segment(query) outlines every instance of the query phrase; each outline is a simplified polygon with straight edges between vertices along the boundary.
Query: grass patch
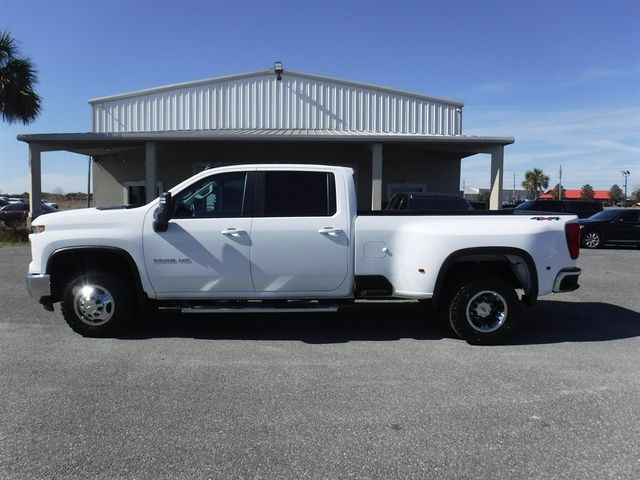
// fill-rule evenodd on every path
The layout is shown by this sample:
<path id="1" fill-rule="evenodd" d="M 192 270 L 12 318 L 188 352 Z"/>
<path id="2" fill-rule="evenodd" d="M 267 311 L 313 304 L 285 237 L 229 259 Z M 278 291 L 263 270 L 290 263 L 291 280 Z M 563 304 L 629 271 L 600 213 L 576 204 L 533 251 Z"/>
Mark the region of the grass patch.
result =
<path id="1" fill-rule="evenodd" d="M 26 222 L 8 222 L 0 226 L 0 246 L 25 246 L 29 245 L 28 235 L 30 233 L 26 226 Z"/>

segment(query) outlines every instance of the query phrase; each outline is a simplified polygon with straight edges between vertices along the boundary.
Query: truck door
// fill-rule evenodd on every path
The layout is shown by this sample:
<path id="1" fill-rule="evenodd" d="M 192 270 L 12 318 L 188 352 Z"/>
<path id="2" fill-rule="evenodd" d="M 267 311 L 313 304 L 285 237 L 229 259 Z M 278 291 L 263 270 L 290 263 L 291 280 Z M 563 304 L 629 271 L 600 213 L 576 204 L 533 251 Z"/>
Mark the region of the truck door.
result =
<path id="1" fill-rule="evenodd" d="M 280 294 L 291 291 L 293 296 L 314 292 L 326 292 L 325 296 L 350 294 L 351 286 L 343 284 L 348 275 L 350 256 L 350 220 L 347 206 L 336 202 L 336 183 L 334 173 L 321 171 L 267 171 L 256 172 L 256 197 L 251 234 L 251 268 L 253 281 L 256 292 L 272 292 Z"/>
<path id="2" fill-rule="evenodd" d="M 249 259 L 251 242 L 250 237 L 251 224 L 250 205 L 252 201 L 254 172 L 230 172 L 216 174 L 201 179 L 174 195 L 174 211 L 166 232 L 155 232 L 152 227 L 152 219 L 146 218 L 143 242 L 147 272 L 153 287 L 161 298 L 212 298 L 227 296 L 229 292 L 253 292 Z"/>

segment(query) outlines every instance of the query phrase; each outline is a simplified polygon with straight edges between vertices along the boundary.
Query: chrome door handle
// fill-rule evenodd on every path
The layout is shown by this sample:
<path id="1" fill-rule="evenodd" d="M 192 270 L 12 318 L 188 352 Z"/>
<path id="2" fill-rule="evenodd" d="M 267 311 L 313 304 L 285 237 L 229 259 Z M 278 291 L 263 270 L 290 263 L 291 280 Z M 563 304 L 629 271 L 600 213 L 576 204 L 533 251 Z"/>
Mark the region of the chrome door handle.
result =
<path id="1" fill-rule="evenodd" d="M 235 228 L 228 228 L 220 232 L 224 235 L 237 237 L 241 235 L 246 233 L 247 232 L 243 230 L 239 230 Z"/>
<path id="2" fill-rule="evenodd" d="M 323 227 L 318 230 L 318 233 L 323 234 L 329 235 L 336 236 L 337 234 L 342 232 L 342 230 L 334 228 L 335 227 Z"/>

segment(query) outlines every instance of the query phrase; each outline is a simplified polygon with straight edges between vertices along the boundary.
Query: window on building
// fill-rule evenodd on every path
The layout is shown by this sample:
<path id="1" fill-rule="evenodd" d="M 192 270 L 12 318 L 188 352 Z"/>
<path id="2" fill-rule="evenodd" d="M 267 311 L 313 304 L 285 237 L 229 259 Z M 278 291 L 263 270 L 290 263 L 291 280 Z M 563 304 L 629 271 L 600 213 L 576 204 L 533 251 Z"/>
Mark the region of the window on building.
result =
<path id="1" fill-rule="evenodd" d="M 147 203 L 146 198 L 146 181 L 128 181 L 124 183 L 125 189 L 125 194 L 124 203 L 131 205 L 143 205 Z M 156 197 L 159 196 L 162 191 L 163 182 L 157 182 L 156 189 Z"/>

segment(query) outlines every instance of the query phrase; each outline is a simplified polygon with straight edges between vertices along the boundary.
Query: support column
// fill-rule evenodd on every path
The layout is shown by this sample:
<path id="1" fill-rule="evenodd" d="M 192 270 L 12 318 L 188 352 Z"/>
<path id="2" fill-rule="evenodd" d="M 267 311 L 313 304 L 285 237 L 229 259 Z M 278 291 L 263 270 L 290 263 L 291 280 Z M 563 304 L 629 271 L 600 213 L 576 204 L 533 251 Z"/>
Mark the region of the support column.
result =
<path id="1" fill-rule="evenodd" d="M 42 190 L 41 181 L 41 147 L 37 144 L 29 143 L 29 156 L 30 178 L 29 200 L 30 204 L 28 217 L 26 226 L 30 228 L 32 220 L 42 213 L 41 194 Z"/>
<path id="2" fill-rule="evenodd" d="M 146 202 L 148 203 L 157 197 L 156 191 L 157 177 L 157 150 L 156 143 L 152 142 L 147 142 L 146 145 L 145 168 Z"/>
<path id="3" fill-rule="evenodd" d="M 499 146 L 491 149 L 491 190 L 489 202 L 489 210 L 501 210 L 503 189 L 504 159 L 504 146 Z"/>
<path id="4" fill-rule="evenodd" d="M 372 180 L 371 197 L 371 210 L 382 210 L 382 182 L 383 160 L 383 152 L 381 143 L 376 143 L 372 145 L 372 161 L 371 176 Z"/>

